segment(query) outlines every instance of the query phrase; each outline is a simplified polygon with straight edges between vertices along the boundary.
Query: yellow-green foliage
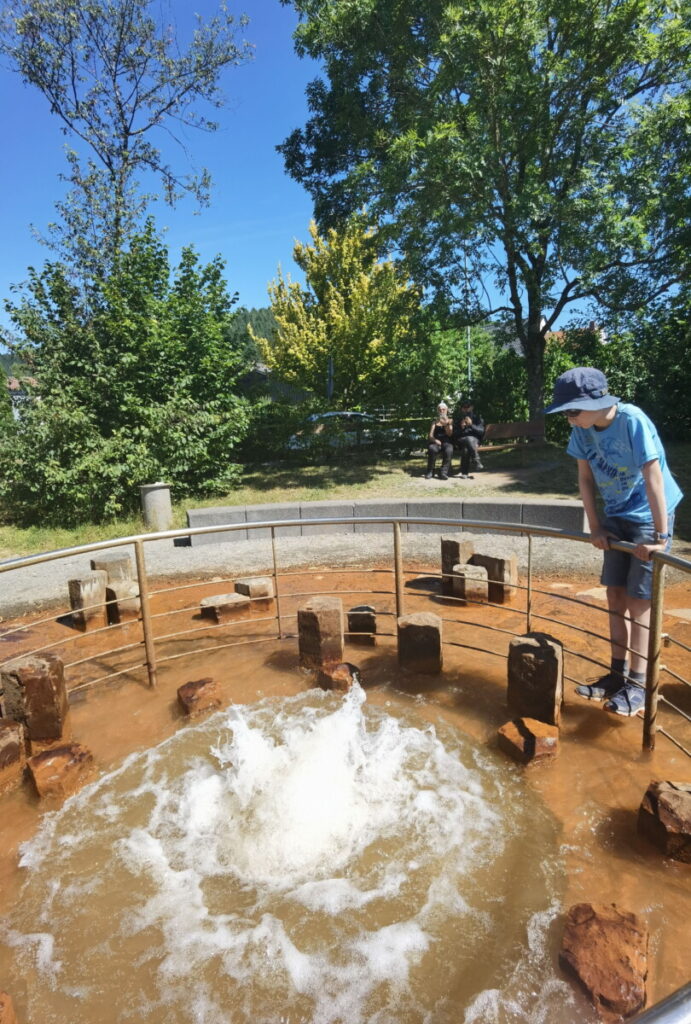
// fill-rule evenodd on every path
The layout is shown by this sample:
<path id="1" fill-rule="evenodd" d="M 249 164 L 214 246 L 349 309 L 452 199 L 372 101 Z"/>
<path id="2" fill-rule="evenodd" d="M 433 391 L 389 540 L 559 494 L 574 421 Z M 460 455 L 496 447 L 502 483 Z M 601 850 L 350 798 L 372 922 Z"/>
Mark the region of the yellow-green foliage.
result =
<path id="1" fill-rule="evenodd" d="M 269 287 L 271 306 L 278 328 L 274 339 L 259 338 L 249 329 L 268 366 L 286 380 L 322 395 L 325 391 L 329 357 L 333 360 L 334 400 L 346 405 L 386 401 L 413 369 L 415 322 L 419 309 L 420 293 L 391 260 L 378 260 L 375 235 L 362 216 L 356 216 L 342 230 L 330 229 L 324 238 L 313 221 L 309 228 L 312 244 L 295 243 L 294 258 L 306 276 L 307 290 L 280 274 Z"/>

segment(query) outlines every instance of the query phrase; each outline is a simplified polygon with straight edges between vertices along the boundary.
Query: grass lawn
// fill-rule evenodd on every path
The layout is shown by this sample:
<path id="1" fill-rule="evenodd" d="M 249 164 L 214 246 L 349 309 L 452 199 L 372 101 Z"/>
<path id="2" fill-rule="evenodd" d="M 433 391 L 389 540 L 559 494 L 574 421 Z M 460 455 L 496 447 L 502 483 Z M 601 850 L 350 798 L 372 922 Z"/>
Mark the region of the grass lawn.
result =
<path id="1" fill-rule="evenodd" d="M 365 498 L 440 498 L 446 495 L 476 497 L 542 497 L 577 498 L 576 464 L 560 447 L 550 444 L 527 444 L 508 450 L 486 453 L 483 457 L 485 471 L 471 481 L 425 481 L 423 475 L 425 464 L 423 456 L 395 457 L 377 460 L 364 456 L 338 456 L 320 465 L 306 465 L 291 461 L 246 467 L 241 486 L 229 494 L 206 499 L 186 499 L 174 505 L 174 527 L 185 527 L 187 508 L 222 505 L 237 505 Z M 103 524 L 84 525 L 74 529 L 51 529 L 37 526 L 25 529 L 8 526 L 0 527 L 0 559 L 4 559 L 147 531 L 139 515 Z M 691 543 L 691 444 L 668 444 L 669 461 L 683 490 L 690 498 L 680 506 L 675 533 L 685 546 Z M 459 461 L 454 459 L 454 472 Z"/>

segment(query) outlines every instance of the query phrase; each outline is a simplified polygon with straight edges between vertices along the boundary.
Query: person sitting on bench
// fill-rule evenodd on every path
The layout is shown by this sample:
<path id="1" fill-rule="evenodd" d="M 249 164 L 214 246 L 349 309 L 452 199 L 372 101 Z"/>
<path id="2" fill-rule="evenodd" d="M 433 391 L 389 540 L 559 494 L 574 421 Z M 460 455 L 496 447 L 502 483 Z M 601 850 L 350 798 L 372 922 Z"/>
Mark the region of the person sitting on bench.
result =
<path id="1" fill-rule="evenodd" d="M 453 422 L 448 413 L 448 406 L 442 400 L 437 407 L 437 417 L 431 424 L 428 436 L 428 458 L 425 478 L 430 480 L 434 475 L 436 460 L 441 452 L 442 458 L 442 464 L 439 476 L 443 480 L 447 480 L 450 472 L 453 453 Z"/>
<path id="2" fill-rule="evenodd" d="M 473 478 L 469 469 L 481 470 L 483 467 L 478 454 L 478 448 L 486 430 L 482 417 L 474 411 L 474 406 L 472 401 L 467 400 L 461 403 L 459 420 L 454 433 L 454 440 L 460 451 L 461 459 L 459 477 L 464 478 Z"/>

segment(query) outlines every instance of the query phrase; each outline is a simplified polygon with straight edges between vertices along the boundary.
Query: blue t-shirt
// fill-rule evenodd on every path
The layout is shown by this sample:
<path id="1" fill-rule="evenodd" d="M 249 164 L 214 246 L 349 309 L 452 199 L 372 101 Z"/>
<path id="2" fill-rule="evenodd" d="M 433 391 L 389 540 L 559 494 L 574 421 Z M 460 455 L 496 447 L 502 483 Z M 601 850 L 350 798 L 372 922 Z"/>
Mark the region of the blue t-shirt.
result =
<path id="1" fill-rule="evenodd" d="M 616 417 L 605 430 L 573 427 L 567 450 L 568 454 L 588 461 L 604 503 L 606 515 L 618 516 L 637 521 L 650 521 L 652 517 L 641 468 L 648 462 L 657 459 L 661 468 L 668 512 L 672 512 L 683 496 L 668 467 L 664 450 L 655 426 L 642 410 L 632 404 L 618 403 Z"/>

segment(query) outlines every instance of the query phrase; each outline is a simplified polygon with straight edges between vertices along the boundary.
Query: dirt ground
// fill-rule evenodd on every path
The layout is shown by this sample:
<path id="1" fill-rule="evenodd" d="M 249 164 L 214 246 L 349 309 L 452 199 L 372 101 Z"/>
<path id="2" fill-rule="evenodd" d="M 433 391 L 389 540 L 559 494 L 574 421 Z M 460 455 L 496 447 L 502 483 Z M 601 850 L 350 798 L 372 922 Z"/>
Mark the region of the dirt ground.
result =
<path id="1" fill-rule="evenodd" d="M 510 637 L 525 634 L 528 624 L 526 589 L 505 606 L 466 605 L 440 595 L 439 579 L 423 563 L 408 569 L 403 612 L 433 611 L 444 620 L 444 670 L 439 676 L 420 676 L 400 671 L 396 658 L 393 577 L 390 569 L 350 570 L 313 567 L 281 576 L 278 603 L 253 607 L 250 620 L 216 627 L 198 613 L 201 597 L 233 589 L 231 581 L 221 579 L 153 584 L 152 603 L 156 637 L 157 687 L 149 688 L 139 622 L 81 634 L 67 617 L 26 617 L 1 625 L 0 662 L 48 647 L 64 658 L 70 694 L 69 735 L 92 750 L 99 770 L 108 771 L 132 752 L 156 744 L 186 724 L 176 698 L 177 687 L 190 680 L 213 676 L 227 702 L 244 703 L 263 697 L 295 694 L 314 684 L 313 676 L 299 669 L 295 615 L 301 602 L 316 593 L 340 594 L 345 609 L 368 603 L 377 610 L 377 646 L 346 645 L 346 659 L 359 666 L 369 700 L 415 702 L 418 713 L 432 721 L 442 718 L 490 747 L 496 747 L 496 729 L 511 717 L 506 705 L 506 657 Z M 642 721 L 606 714 L 600 705 L 575 698 L 572 684 L 597 676 L 608 659 L 604 590 L 572 577 L 554 575 L 533 581 L 530 627 L 561 640 L 565 650 L 565 694 L 558 756 L 552 763 L 523 769 L 526 785 L 534 789 L 561 823 L 569 905 L 581 901 L 612 903 L 642 915 L 651 931 L 650 1002 L 656 1002 L 687 981 L 688 922 L 691 915 L 691 867 L 665 858 L 636 832 L 637 811 L 651 779 L 691 780 L 691 759 L 661 734 L 653 752 L 642 752 Z M 17 860 L 18 845 L 32 835 L 43 809 L 27 785 L 0 798 L 0 912 L 10 903 L 22 879 Z M 688 651 L 691 646 L 691 582 L 673 582 L 666 590 L 664 632 L 674 641 L 663 649 L 663 664 L 685 680 L 691 676 Z M 664 671 L 662 694 L 691 715 L 691 688 Z M 662 704 L 659 723 L 691 750 L 691 731 L 683 719 Z"/>

